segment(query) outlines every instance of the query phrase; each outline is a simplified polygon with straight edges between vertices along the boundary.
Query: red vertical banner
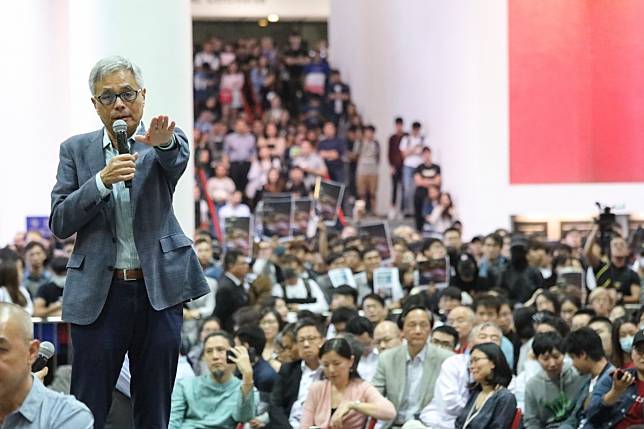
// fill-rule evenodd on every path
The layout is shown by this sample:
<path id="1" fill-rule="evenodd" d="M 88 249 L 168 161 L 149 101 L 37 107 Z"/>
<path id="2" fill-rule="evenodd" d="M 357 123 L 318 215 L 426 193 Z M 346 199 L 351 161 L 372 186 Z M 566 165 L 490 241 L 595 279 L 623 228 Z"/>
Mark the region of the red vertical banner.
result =
<path id="1" fill-rule="evenodd" d="M 517 184 L 603 182 L 644 182 L 644 40 L 639 33 L 644 19 L 644 2 L 635 0 L 592 0 L 541 1 L 527 0 L 508 0 L 509 28 L 510 183 Z"/>

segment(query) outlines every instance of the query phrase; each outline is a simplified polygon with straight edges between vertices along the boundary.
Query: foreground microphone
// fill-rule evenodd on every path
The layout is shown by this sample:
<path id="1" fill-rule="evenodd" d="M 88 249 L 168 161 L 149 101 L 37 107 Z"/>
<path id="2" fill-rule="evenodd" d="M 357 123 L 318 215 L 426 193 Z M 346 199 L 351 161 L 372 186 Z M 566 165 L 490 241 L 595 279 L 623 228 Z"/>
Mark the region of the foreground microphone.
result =
<path id="1" fill-rule="evenodd" d="M 53 356 L 55 352 L 55 348 L 53 344 L 49 342 L 45 341 L 40 344 L 40 346 L 37 358 L 32 365 L 31 372 L 37 372 L 43 369 L 46 365 L 48 360 Z"/>
<path id="2" fill-rule="evenodd" d="M 125 121 L 121 119 L 117 119 L 113 124 L 112 129 L 116 136 L 117 140 L 117 145 L 119 154 L 130 154 L 127 139 L 127 125 Z M 131 180 L 124 181 L 127 188 L 131 188 L 132 183 Z"/>

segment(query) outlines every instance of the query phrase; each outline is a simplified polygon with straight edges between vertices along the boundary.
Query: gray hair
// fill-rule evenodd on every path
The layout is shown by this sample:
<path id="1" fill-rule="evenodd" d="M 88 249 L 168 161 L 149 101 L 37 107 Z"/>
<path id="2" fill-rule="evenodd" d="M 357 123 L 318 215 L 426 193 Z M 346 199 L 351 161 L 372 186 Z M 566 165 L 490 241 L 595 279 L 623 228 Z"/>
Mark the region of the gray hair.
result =
<path id="1" fill-rule="evenodd" d="M 21 307 L 12 303 L 0 302 L 0 325 L 4 325 L 8 323 L 14 323 L 19 329 L 20 333 L 25 341 L 29 341 L 33 339 L 34 328 L 30 315 Z"/>
<path id="2" fill-rule="evenodd" d="M 497 324 L 490 322 L 484 322 L 482 323 L 474 326 L 469 336 L 468 341 L 470 343 L 475 339 L 482 330 L 488 328 L 492 328 L 496 330 L 499 334 L 500 337 L 503 337 L 503 333 L 501 329 Z"/>
<path id="3" fill-rule="evenodd" d="M 133 74 L 135 80 L 139 88 L 144 88 L 144 83 L 143 76 L 140 67 L 123 57 L 119 56 L 110 56 L 100 60 L 95 64 L 90 73 L 89 80 L 89 87 L 92 94 L 95 95 L 96 84 L 106 76 L 115 72 L 124 70 L 129 71 Z"/>

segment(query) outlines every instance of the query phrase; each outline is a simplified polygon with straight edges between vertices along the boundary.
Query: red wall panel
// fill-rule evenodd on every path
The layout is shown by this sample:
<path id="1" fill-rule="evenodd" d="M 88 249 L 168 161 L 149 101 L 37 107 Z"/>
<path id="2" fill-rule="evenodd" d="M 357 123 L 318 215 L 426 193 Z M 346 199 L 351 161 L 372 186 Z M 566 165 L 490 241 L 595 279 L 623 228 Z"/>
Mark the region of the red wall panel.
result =
<path id="1" fill-rule="evenodd" d="M 635 0 L 560 0 L 554 1 L 508 0 L 509 22 L 510 150 L 510 182 L 516 184 L 606 182 L 629 182 L 644 181 L 644 40 L 639 33 L 644 20 L 644 2 Z"/>

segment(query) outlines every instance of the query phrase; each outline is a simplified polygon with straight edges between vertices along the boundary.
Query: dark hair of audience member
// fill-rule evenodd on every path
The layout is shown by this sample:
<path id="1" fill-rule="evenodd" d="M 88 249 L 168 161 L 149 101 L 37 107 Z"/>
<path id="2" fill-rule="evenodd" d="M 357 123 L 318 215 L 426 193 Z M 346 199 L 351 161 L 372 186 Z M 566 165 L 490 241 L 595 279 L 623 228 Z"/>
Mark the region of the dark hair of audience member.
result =
<path id="1" fill-rule="evenodd" d="M 579 315 L 587 315 L 591 317 L 592 318 L 596 317 L 596 312 L 591 308 L 581 308 L 575 312 L 573 317 Z"/>
<path id="2" fill-rule="evenodd" d="M 532 345 L 532 350 L 536 358 L 544 354 L 549 353 L 556 351 L 564 354 L 563 339 L 560 334 L 556 332 L 547 332 L 543 333 L 537 333 L 534 338 Z"/>
<path id="3" fill-rule="evenodd" d="M 560 313 L 560 307 L 561 309 L 559 298 L 556 294 L 548 290 L 544 290 L 538 294 L 536 298 L 542 297 L 543 297 L 550 302 L 551 302 L 554 308 L 554 314 L 559 315 Z M 536 305 L 536 299 L 535 300 L 535 307 Z"/>
<path id="4" fill-rule="evenodd" d="M 575 331 L 570 332 L 564 339 L 564 352 L 576 357 L 581 357 L 584 352 L 587 355 L 589 359 L 596 362 L 605 357 L 601 340 L 598 334 L 590 328 L 586 327 L 583 327 Z"/>
<path id="5" fill-rule="evenodd" d="M 550 326 L 554 328 L 559 335 L 563 338 L 569 333 L 570 329 L 568 325 L 564 320 L 557 316 L 550 314 L 544 314 L 536 324 L 537 325 L 545 324 Z"/>
<path id="6" fill-rule="evenodd" d="M 362 304 L 363 308 L 366 300 L 369 299 L 376 301 L 383 307 L 387 306 L 386 305 L 384 298 L 377 294 L 371 293 L 363 297 Z"/>
<path id="7" fill-rule="evenodd" d="M 276 318 L 278 325 L 278 330 L 280 331 L 284 328 L 285 323 L 279 313 L 272 307 L 265 307 L 260 309 L 259 316 L 259 323 L 266 315 L 271 314 Z"/>
<path id="8" fill-rule="evenodd" d="M 533 321 L 533 317 L 536 313 L 536 310 L 532 307 L 522 307 L 514 310 L 513 315 L 514 323 L 517 334 L 522 341 L 526 341 L 535 336 L 535 327 Z"/>
<path id="9" fill-rule="evenodd" d="M 20 284 L 19 273 L 17 264 L 21 262 L 16 253 L 3 252 L 3 257 L 0 261 L 0 287 L 4 286 L 9 294 L 13 303 L 23 307 L 27 306 L 27 300 L 20 291 Z"/>
<path id="10" fill-rule="evenodd" d="M 348 359 L 354 358 L 353 364 L 349 372 L 349 379 L 359 379 L 360 377 L 357 370 L 357 363 L 359 359 L 359 355 L 353 351 L 349 342 L 346 338 L 338 337 L 325 341 L 319 351 L 320 360 L 326 353 L 334 352 L 341 357 Z"/>
<path id="11" fill-rule="evenodd" d="M 243 326 L 250 325 L 258 325 L 259 321 L 259 314 L 257 310 L 253 307 L 249 306 L 239 308 L 233 315 L 232 318 L 236 329 Z"/>
<path id="12" fill-rule="evenodd" d="M 258 356 L 261 356 L 266 344 L 266 338 L 263 330 L 258 326 L 246 325 L 239 328 L 235 333 L 234 337 L 238 338 L 240 342 L 248 344 L 248 346 L 254 348 Z"/>
<path id="13" fill-rule="evenodd" d="M 337 307 L 332 313 L 330 321 L 332 324 L 341 323 L 349 323 L 349 321 L 358 315 L 358 311 L 352 308 L 346 307 Z"/>
<path id="14" fill-rule="evenodd" d="M 499 346 L 493 343 L 483 343 L 473 347 L 470 353 L 476 350 L 480 351 L 485 354 L 488 359 L 495 365 L 487 381 L 493 387 L 499 386 L 507 387 L 512 379 L 513 373 L 505 358 L 504 354 Z M 475 389 L 479 387 L 478 383 L 474 382 L 469 385 L 469 389 Z"/>
<path id="15" fill-rule="evenodd" d="M 230 347 L 234 347 L 234 340 L 232 335 L 225 331 L 221 330 L 209 334 L 204 340 L 203 344 L 205 345 L 208 341 L 210 338 L 217 337 L 222 337 L 227 340 L 230 346 Z"/>
<path id="16" fill-rule="evenodd" d="M 232 249 L 234 250 L 231 250 L 227 251 L 224 257 L 224 270 L 227 271 L 233 266 L 234 266 L 240 256 L 244 256 L 242 252 Z"/>
<path id="17" fill-rule="evenodd" d="M 432 335 L 438 332 L 446 334 L 452 336 L 454 339 L 453 348 L 455 348 L 459 343 L 460 338 L 459 337 L 458 331 L 453 327 L 449 325 L 440 325 L 442 326 L 438 326 L 432 330 Z"/>
<path id="18" fill-rule="evenodd" d="M 222 326 L 221 322 L 219 318 L 215 316 L 209 316 L 209 317 L 202 319 L 199 329 L 201 333 L 204 327 L 208 322 L 215 321 L 220 327 Z"/>
<path id="19" fill-rule="evenodd" d="M 432 314 L 425 305 L 413 302 L 411 302 L 403 307 L 402 313 L 399 316 L 397 324 L 398 324 L 399 329 L 403 329 L 405 319 L 409 313 L 415 310 L 420 310 L 424 311 L 427 315 L 429 320 L 430 328 L 433 328 L 434 323 L 434 319 Z"/>
<path id="20" fill-rule="evenodd" d="M 569 302 L 573 304 L 577 309 L 581 309 L 582 303 L 581 305 L 581 300 L 578 296 L 567 294 L 562 297 L 560 301 L 560 307 L 564 305 L 565 303 Z"/>
<path id="21" fill-rule="evenodd" d="M 500 310 L 501 304 L 501 300 L 497 297 L 491 294 L 484 294 L 478 296 L 474 301 L 473 308 L 475 312 L 479 307 L 488 308 L 494 308 L 498 314 Z"/>
<path id="22" fill-rule="evenodd" d="M 613 348 L 613 354 L 610 359 L 616 367 L 621 368 L 625 367 L 628 362 L 625 362 L 624 357 L 624 351 L 621 346 L 620 337 L 620 330 L 622 326 L 626 323 L 633 323 L 632 320 L 626 317 L 622 317 L 617 319 L 612 322 L 612 329 L 611 333 Z"/>
<path id="23" fill-rule="evenodd" d="M 348 285 L 341 285 L 336 288 L 334 288 L 332 292 L 332 296 L 334 295 L 338 295 L 349 296 L 352 298 L 354 305 L 358 305 L 358 293 L 356 289 Z"/>
<path id="24" fill-rule="evenodd" d="M 443 297 L 456 300 L 461 301 L 462 297 L 462 293 L 460 289 L 458 287 L 452 286 L 448 286 L 440 292 L 440 298 L 444 298 Z"/>
<path id="25" fill-rule="evenodd" d="M 320 335 L 324 338 L 325 333 L 323 327 L 316 319 L 312 318 L 301 318 L 297 323 L 294 330 L 296 338 L 298 333 L 302 329 L 306 327 L 312 327 L 316 329 Z"/>
<path id="26" fill-rule="evenodd" d="M 369 337 L 373 338 L 373 334 L 374 330 L 373 324 L 365 317 L 361 316 L 356 316 L 349 321 L 346 326 L 346 332 L 359 336 L 366 332 Z"/>
<path id="27" fill-rule="evenodd" d="M 499 234 L 493 233 L 491 233 L 486 236 L 485 235 L 484 241 L 489 239 L 493 241 L 497 247 L 502 248 L 503 246 L 503 239 Z"/>

